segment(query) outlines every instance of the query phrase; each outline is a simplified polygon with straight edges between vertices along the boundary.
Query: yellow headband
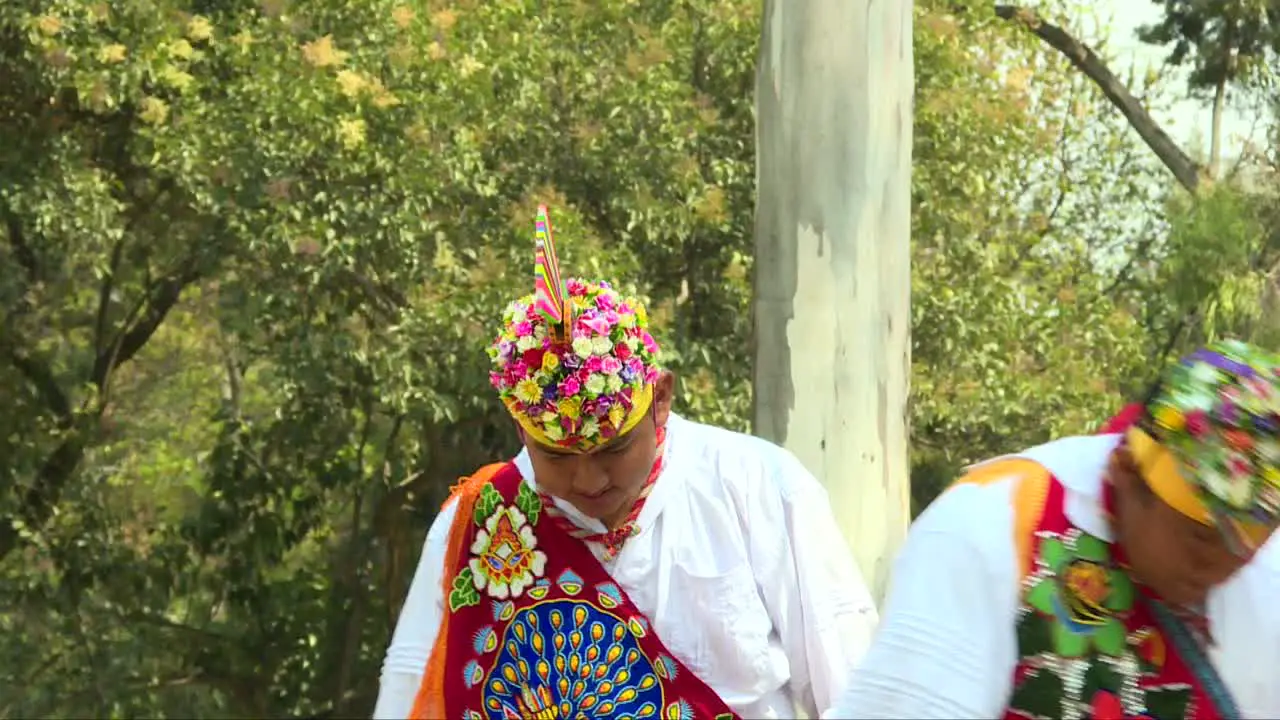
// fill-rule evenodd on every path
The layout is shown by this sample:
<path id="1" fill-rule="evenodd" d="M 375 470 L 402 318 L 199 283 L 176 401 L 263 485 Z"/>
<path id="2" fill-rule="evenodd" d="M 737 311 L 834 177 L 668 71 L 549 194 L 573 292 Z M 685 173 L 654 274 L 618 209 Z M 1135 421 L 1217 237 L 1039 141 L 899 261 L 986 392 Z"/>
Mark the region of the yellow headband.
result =
<path id="1" fill-rule="evenodd" d="M 1215 524 L 1208 507 L 1199 496 L 1195 487 L 1183 476 L 1180 464 L 1170 451 L 1140 428 L 1133 426 L 1127 432 L 1126 436 L 1129 449 L 1145 482 L 1161 500 L 1184 516 L 1203 524 L 1211 526 Z"/>
<path id="2" fill-rule="evenodd" d="M 525 413 L 516 411 L 512 406 L 513 399 L 503 399 L 509 410 L 526 434 L 539 444 L 553 448 L 569 450 L 579 454 L 587 453 L 593 448 L 607 443 L 633 430 L 647 414 L 653 403 L 653 384 L 647 384 L 635 394 L 632 407 L 619 428 L 617 433 L 611 437 L 596 435 L 589 438 L 578 438 L 575 443 L 567 444 L 552 440 L 547 436 L 540 423 L 536 422 Z"/>
<path id="3" fill-rule="evenodd" d="M 1242 542 L 1247 551 L 1255 550 L 1269 539 L 1271 528 L 1264 523 L 1244 522 L 1229 516 L 1215 518 L 1194 485 L 1186 479 L 1182 473 L 1180 463 L 1170 451 L 1144 431 L 1134 425 L 1126 433 L 1128 446 L 1144 480 L 1160 499 L 1181 514 L 1206 526 L 1229 525 L 1223 530 L 1231 533 Z"/>

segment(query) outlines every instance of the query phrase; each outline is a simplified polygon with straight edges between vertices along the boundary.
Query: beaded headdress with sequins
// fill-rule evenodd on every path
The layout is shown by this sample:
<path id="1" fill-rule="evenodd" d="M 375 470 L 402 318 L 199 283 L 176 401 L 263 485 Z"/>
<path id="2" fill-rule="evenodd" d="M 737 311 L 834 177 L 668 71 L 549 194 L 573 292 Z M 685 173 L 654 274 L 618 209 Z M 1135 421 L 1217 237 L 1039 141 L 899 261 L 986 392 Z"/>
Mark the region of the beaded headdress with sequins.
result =
<path id="1" fill-rule="evenodd" d="M 1144 419 L 1129 430 L 1129 443 L 1149 485 L 1168 503 L 1194 520 L 1220 528 L 1234 550 L 1244 553 L 1257 548 L 1280 523 L 1280 356 L 1241 341 L 1227 340 L 1204 347 L 1168 369 L 1145 404 Z"/>
<path id="2" fill-rule="evenodd" d="M 547 207 L 539 206 L 535 223 L 534 293 L 511 303 L 504 313 L 502 329 L 487 351 L 494 365 L 489 379 L 515 420 L 537 443 L 583 453 L 633 429 L 651 408 L 654 383 L 660 374 L 658 345 L 650 333 L 646 311 L 637 299 L 621 295 L 606 282 L 593 282 L 571 278 L 562 279 Z"/>

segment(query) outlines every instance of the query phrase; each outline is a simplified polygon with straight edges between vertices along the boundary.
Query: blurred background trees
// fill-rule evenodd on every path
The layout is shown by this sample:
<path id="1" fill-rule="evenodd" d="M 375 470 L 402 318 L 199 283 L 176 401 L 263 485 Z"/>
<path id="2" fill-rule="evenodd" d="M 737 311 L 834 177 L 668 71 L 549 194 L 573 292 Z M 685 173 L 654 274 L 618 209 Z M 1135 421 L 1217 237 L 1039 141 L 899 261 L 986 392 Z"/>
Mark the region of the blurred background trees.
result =
<path id="1" fill-rule="evenodd" d="M 573 274 L 619 277 L 647 296 L 679 381 L 679 411 L 697 419 L 748 430 L 752 347 L 750 312 L 755 191 L 753 90 L 761 8 L 758 1 L 509 0 L 489 1 L 10 0 L 0 5 L 0 408 L 0 708 L 0 716 L 159 717 L 347 717 L 370 712 L 381 658 L 433 512 L 456 477 L 516 447 L 503 413 L 487 388 L 483 350 L 504 301 L 529 287 L 531 209 L 540 201 L 554 205 L 565 264 Z M 1190 197 L 1093 84 L 1056 50 L 989 9 L 922 0 L 915 8 L 911 453 L 914 502 L 927 504 L 964 463 L 1092 427 L 1151 380 L 1160 354 L 1221 333 L 1276 342 L 1275 144 L 1267 141 L 1233 166 L 1205 157 L 1214 182 Z M 1170 46 L 1170 61 L 1193 69 L 1191 91 L 1256 99 L 1268 112 L 1275 41 L 1268 4 L 1243 2 L 1197 19 L 1202 3 L 1170 3 L 1147 41 Z M 1186 91 L 1156 77 L 1131 79 L 1130 89 L 1152 108 Z M 1069 27 L 1072 7 L 1047 15 Z"/>

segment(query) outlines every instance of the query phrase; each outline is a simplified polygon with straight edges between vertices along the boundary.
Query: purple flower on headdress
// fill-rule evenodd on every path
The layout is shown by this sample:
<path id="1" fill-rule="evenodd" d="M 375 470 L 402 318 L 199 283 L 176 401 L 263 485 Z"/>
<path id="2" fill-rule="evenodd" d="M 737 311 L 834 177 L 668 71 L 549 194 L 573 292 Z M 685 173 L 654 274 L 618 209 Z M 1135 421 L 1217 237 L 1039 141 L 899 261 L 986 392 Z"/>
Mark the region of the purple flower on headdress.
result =
<path id="1" fill-rule="evenodd" d="M 1263 415 L 1254 418 L 1254 424 L 1257 429 L 1265 434 L 1275 434 L 1280 431 L 1280 419 L 1273 415 Z"/>
<path id="2" fill-rule="evenodd" d="M 497 348 L 498 352 L 498 358 L 503 361 L 509 360 L 515 349 L 515 344 L 506 340 L 504 340 L 499 343 Z"/>
<path id="3" fill-rule="evenodd" d="M 1191 354 L 1185 362 L 1189 364 L 1197 361 L 1206 363 L 1226 372 L 1245 378 L 1254 376 L 1255 372 L 1253 368 L 1246 364 L 1239 362 L 1214 351 L 1202 348 Z"/>
<path id="4" fill-rule="evenodd" d="M 560 358 L 565 366 L 570 369 L 578 369 L 581 365 L 581 358 L 575 353 L 566 353 Z M 569 393 L 572 394 L 576 394 L 576 390 L 575 393 Z"/>
<path id="5" fill-rule="evenodd" d="M 628 384 L 633 384 L 639 374 L 629 366 L 624 366 L 620 372 L 620 376 L 623 381 Z"/>
<path id="6" fill-rule="evenodd" d="M 544 387 L 542 397 L 544 402 L 551 403 L 556 399 L 556 388 L 554 384 L 549 384 Z"/>
<path id="7" fill-rule="evenodd" d="M 1238 409 L 1236 405 L 1228 399 L 1224 398 L 1224 401 L 1215 409 L 1215 413 L 1224 424 L 1233 425 L 1237 421 L 1238 415 Z"/>
<path id="8" fill-rule="evenodd" d="M 614 398 L 610 395 L 601 395 L 596 400 L 597 414 L 603 414 L 607 412 L 609 408 L 611 408 L 614 403 Z"/>
<path id="9" fill-rule="evenodd" d="M 626 361 L 625 364 L 626 368 L 634 377 L 642 374 L 644 370 L 644 364 L 638 357 L 632 357 Z"/>

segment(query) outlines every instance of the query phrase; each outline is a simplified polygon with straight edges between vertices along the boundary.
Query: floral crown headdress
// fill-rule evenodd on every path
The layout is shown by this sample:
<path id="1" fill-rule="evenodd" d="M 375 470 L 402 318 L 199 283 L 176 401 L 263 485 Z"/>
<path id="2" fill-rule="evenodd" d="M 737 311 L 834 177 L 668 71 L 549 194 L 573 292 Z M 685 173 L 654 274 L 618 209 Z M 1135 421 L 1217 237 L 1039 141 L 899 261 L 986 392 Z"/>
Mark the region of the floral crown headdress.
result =
<path id="1" fill-rule="evenodd" d="M 494 365 L 489 379 L 505 406 L 527 434 L 541 444 L 583 453 L 632 430 L 652 407 L 653 385 L 660 373 L 658 345 L 648 330 L 647 314 L 639 300 L 621 295 L 607 283 L 572 279 L 562 280 L 546 206 L 539 206 L 535 222 L 535 266 L 534 293 L 510 304 L 503 315 L 503 327 L 487 351 Z"/>
<path id="2" fill-rule="evenodd" d="M 1147 398 L 1142 419 L 1128 431 L 1128 442 L 1146 481 L 1160 497 L 1184 515 L 1221 530 L 1232 550 L 1242 555 L 1256 549 L 1280 523 L 1280 356 L 1239 341 L 1229 340 L 1207 345 L 1167 370 Z"/>

